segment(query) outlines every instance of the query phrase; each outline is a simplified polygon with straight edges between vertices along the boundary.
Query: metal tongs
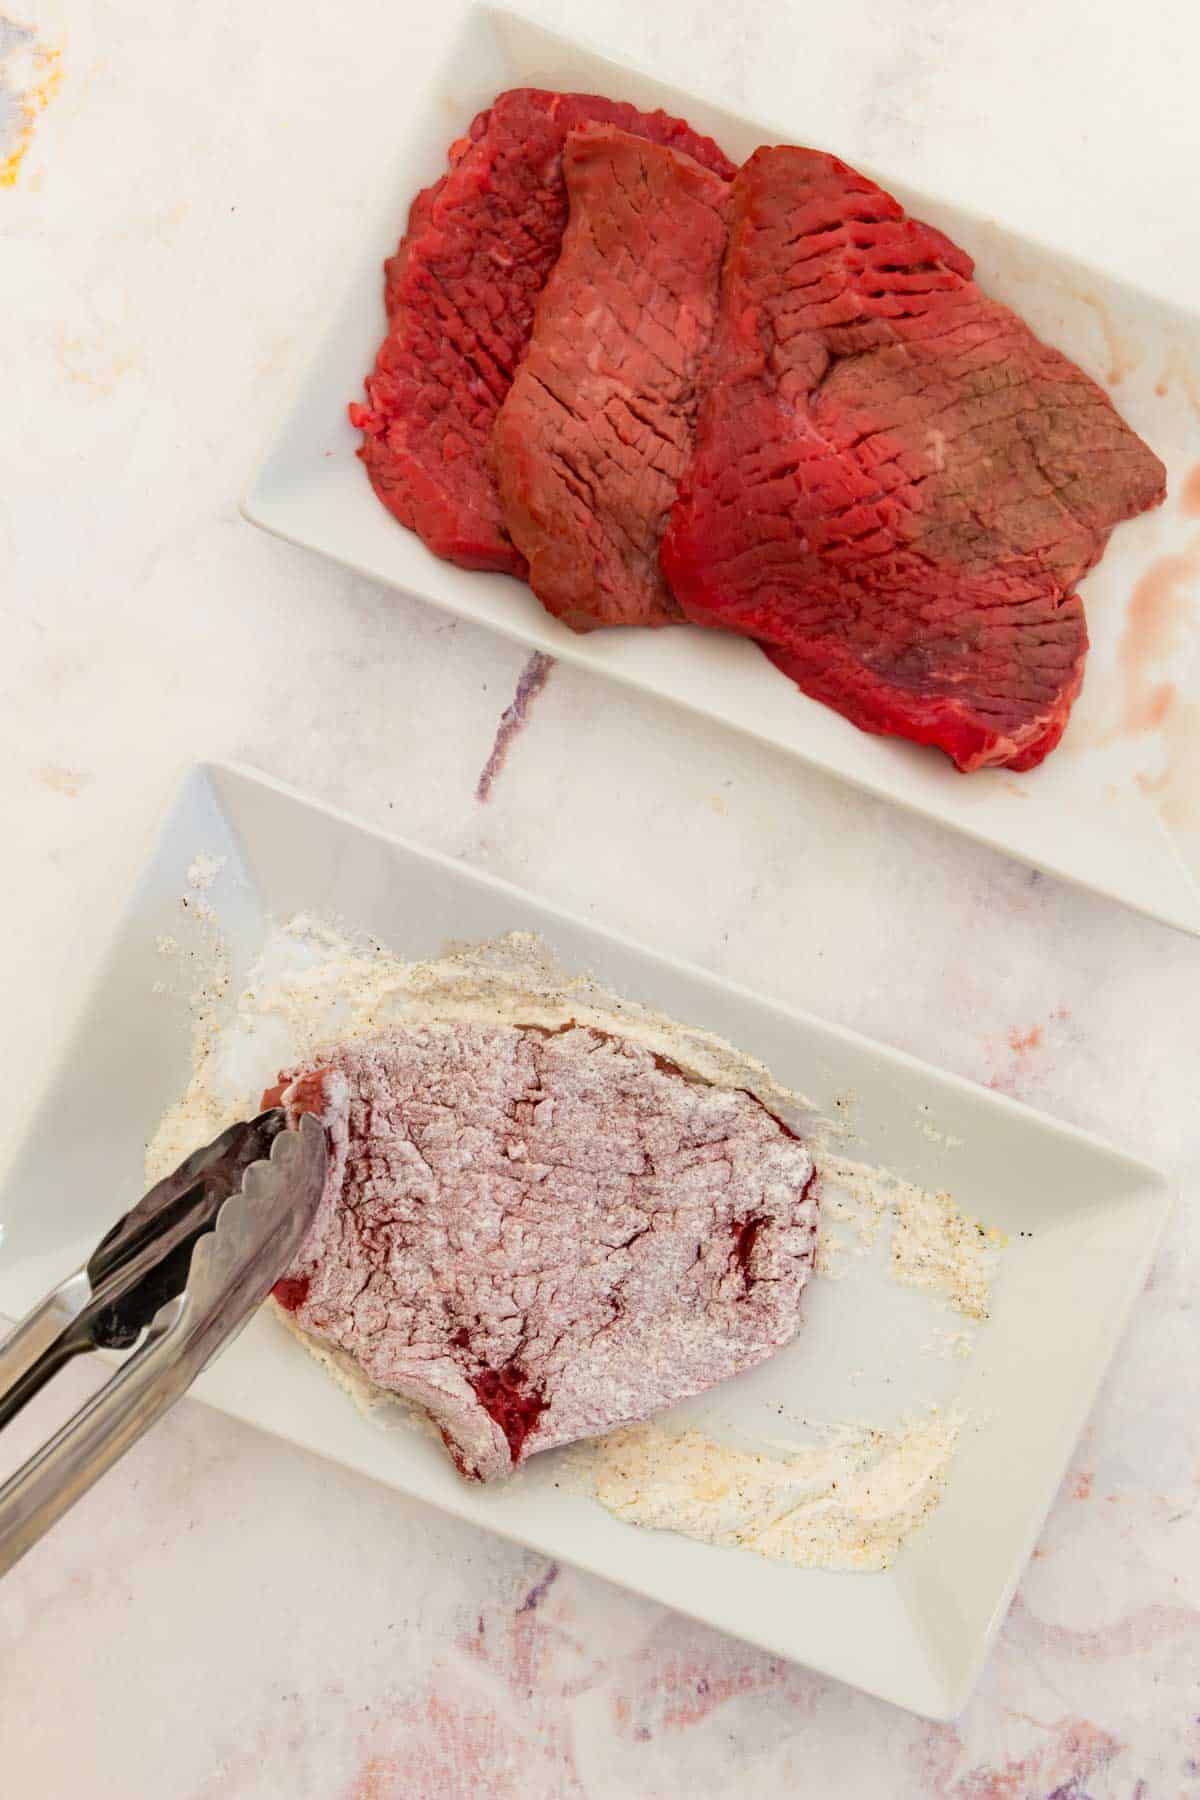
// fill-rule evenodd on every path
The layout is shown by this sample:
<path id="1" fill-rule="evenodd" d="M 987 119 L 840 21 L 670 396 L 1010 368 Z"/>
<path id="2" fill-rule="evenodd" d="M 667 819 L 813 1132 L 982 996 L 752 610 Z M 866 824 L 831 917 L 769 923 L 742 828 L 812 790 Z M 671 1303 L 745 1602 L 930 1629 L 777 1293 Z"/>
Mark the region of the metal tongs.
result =
<path id="1" fill-rule="evenodd" d="M 219 1351 L 237 1334 L 291 1262 L 314 1216 L 325 1182 L 327 1151 L 324 1127 L 309 1114 L 292 1130 L 277 1107 L 227 1129 L 148 1192 L 103 1238 L 86 1264 L 47 1295 L 0 1346 L 0 1430 L 74 1356 L 97 1349 L 133 1350 L 111 1379 L 38 1451 L 0 1487 L 0 1574 L 4 1573 L 182 1394 Z"/>

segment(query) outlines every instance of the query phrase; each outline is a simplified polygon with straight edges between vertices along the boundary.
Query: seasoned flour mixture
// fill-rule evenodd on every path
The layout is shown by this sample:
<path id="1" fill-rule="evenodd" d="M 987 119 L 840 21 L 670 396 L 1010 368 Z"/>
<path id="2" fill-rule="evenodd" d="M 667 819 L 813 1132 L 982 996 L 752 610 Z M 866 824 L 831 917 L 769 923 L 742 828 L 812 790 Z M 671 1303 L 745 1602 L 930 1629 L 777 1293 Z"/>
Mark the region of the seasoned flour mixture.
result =
<path id="1" fill-rule="evenodd" d="M 698 1431 L 672 1432 L 652 1422 L 612 1433 L 595 1447 L 590 1471 L 597 1499 L 618 1518 L 805 1567 L 874 1572 L 889 1567 L 901 1545 L 937 1505 L 963 1421 L 961 1413 L 933 1410 L 890 1431 L 845 1425 L 826 1427 L 812 1446 L 784 1445 L 753 1451 L 715 1442 Z"/>

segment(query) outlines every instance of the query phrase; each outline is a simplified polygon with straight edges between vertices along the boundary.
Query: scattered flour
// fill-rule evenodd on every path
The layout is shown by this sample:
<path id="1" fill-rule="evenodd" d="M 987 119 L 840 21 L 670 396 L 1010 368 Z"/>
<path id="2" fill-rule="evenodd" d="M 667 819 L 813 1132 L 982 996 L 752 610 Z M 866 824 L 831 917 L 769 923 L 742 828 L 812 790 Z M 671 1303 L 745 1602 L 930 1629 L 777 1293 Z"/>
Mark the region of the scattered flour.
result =
<path id="1" fill-rule="evenodd" d="M 966 1360 L 973 1355 L 975 1340 L 975 1333 L 969 1329 L 953 1330 L 942 1328 L 935 1328 L 932 1341 L 925 1347 L 944 1360 Z"/>
<path id="2" fill-rule="evenodd" d="M 821 1182 L 821 1229 L 816 1272 L 835 1278 L 843 1272 L 846 1254 L 862 1254 L 872 1248 L 885 1224 L 890 1224 L 890 1273 L 897 1282 L 929 1292 L 971 1318 L 986 1319 L 989 1309 L 991 1283 L 999 1253 L 1005 1242 L 1003 1235 L 962 1213 L 948 1192 L 932 1193 L 885 1170 L 818 1149 L 816 1159 Z"/>
<path id="3" fill-rule="evenodd" d="M 711 1034 L 684 1026 L 583 976 L 570 976 L 532 934 L 515 933 L 425 962 L 404 962 L 377 946 L 353 942 L 322 922 L 303 914 L 272 931 L 245 988 L 229 1007 L 227 964 L 194 995 L 193 1075 L 183 1099 L 166 1114 L 148 1152 L 148 1175 L 156 1179 L 227 1124 L 256 1111 L 262 1088 L 280 1069 L 314 1059 L 324 1047 L 396 1026 L 454 1018 L 483 1022 L 555 1026 L 572 1019 L 634 1039 L 716 1086 L 748 1089 L 794 1127 L 803 1128 L 814 1109 L 803 1097 L 778 1084 L 761 1063 Z"/>
<path id="4" fill-rule="evenodd" d="M 905 1193 L 896 1213 L 891 1242 L 891 1267 L 894 1278 L 905 1285 L 925 1290 L 944 1299 L 969 1318 L 986 1319 L 989 1312 L 991 1279 L 998 1251 L 1003 1245 L 1003 1235 L 962 1214 L 948 1193 L 930 1193 L 902 1183 Z"/>
<path id="5" fill-rule="evenodd" d="M 920 1120 L 919 1127 L 923 1136 L 930 1141 L 949 1149 L 961 1147 L 964 1143 L 964 1139 L 941 1131 L 928 1121 Z"/>
<path id="6" fill-rule="evenodd" d="M 227 859 L 223 856 L 215 856 L 202 852 L 194 858 L 187 871 L 187 881 L 190 887 L 197 890 L 209 890 L 220 871 L 225 865 Z"/>
<path id="7" fill-rule="evenodd" d="M 591 1447 L 590 1475 L 597 1499 L 618 1518 L 648 1527 L 669 1530 L 715 1545 L 740 1548 L 801 1567 L 859 1571 L 883 1571 L 938 1503 L 964 1419 L 960 1413 L 935 1408 L 891 1431 L 846 1425 L 821 1427 L 816 1444 L 751 1451 L 720 1444 L 694 1430 L 674 1434 L 650 1422 L 611 1434 Z"/>
<path id="8" fill-rule="evenodd" d="M 240 1118 L 252 1116 L 241 1102 L 208 1081 L 207 1074 L 220 1063 L 226 1038 L 231 970 L 228 951 L 213 909 L 192 907 L 188 911 L 185 941 L 168 934 L 156 938 L 156 951 L 172 961 L 173 972 L 185 967 L 195 981 L 189 995 L 192 1032 L 191 1054 L 192 1074 L 183 1098 L 165 1113 L 146 1150 L 145 1165 L 147 1181 L 151 1185 L 177 1167 L 186 1156 Z M 158 979 L 151 985 L 154 994 L 175 995 L 180 991 L 175 982 Z"/>

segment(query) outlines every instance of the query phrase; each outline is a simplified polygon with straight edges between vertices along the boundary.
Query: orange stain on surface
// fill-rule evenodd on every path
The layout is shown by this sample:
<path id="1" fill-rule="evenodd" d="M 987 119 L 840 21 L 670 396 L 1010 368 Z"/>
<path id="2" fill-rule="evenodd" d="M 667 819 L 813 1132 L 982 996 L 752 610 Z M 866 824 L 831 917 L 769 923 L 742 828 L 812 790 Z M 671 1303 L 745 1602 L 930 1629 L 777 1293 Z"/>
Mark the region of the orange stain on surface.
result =
<path id="1" fill-rule="evenodd" d="M 1105 720 L 1078 722 L 1071 742 L 1076 749 L 1105 748 L 1125 738 L 1156 732 L 1173 741 L 1187 735 L 1181 720 L 1193 710 L 1167 678 L 1165 666 L 1178 651 L 1186 649 L 1196 628 L 1200 595 L 1200 539 L 1193 537 L 1182 550 L 1158 557 L 1145 569 L 1128 602 L 1116 656 L 1116 690 Z M 1187 478 L 1181 496 L 1181 508 L 1186 511 L 1193 504 L 1200 508 L 1200 468 L 1198 464 Z M 1153 791 L 1154 784 L 1137 777 L 1145 792 Z"/>
<path id="2" fill-rule="evenodd" d="M 1157 738 L 1157 748 L 1148 745 L 1146 754 L 1154 763 L 1134 775 L 1139 789 L 1156 804 L 1161 819 L 1170 826 L 1190 828 L 1200 822 L 1200 702 L 1185 698 L 1166 674 L 1171 659 L 1188 650 L 1200 621 L 1200 539 L 1194 537 L 1183 550 L 1158 557 L 1144 572 L 1129 601 L 1117 653 L 1117 698 L 1108 724 L 1088 735 L 1087 746 L 1102 748 L 1129 737 Z M 1200 468 L 1198 464 L 1189 474 L 1180 493 L 1180 509 L 1189 513 L 1200 506 Z"/>
<path id="3" fill-rule="evenodd" d="M 1190 594 L 1176 590 L 1191 588 L 1197 576 L 1197 553 L 1190 551 L 1158 557 L 1138 583 L 1129 606 L 1120 653 L 1122 664 L 1126 671 L 1139 670 L 1145 662 L 1160 659 L 1173 648 L 1176 628 L 1182 621 Z"/>
<path id="4" fill-rule="evenodd" d="M 1200 517 L 1200 463 L 1196 463 L 1185 478 L 1179 496 L 1179 509 L 1186 517 Z"/>
<path id="5" fill-rule="evenodd" d="M 1104 302 L 1092 292 L 1079 291 L 1078 298 L 1093 309 L 1105 343 L 1109 366 L 1103 378 L 1108 386 L 1117 386 L 1141 361 L 1141 348 L 1127 337 L 1116 323 Z"/>
<path id="6" fill-rule="evenodd" d="M 1118 662 L 1124 681 L 1125 693 L 1120 729 L 1122 735 L 1160 729 L 1169 716 L 1176 698 L 1174 685 L 1158 678 L 1155 672 L 1183 642 L 1192 620 L 1192 609 L 1200 579 L 1200 547 L 1192 546 L 1188 550 L 1156 558 L 1137 584 L 1127 610 L 1124 629 L 1118 649 Z"/>
<path id="7" fill-rule="evenodd" d="M 1085 1500 L 1091 1497 L 1094 1480 L 1094 1473 L 1089 1470 L 1080 1474 L 1074 1485 L 1073 1492 L 1074 1497 L 1079 1500 Z"/>
<path id="8" fill-rule="evenodd" d="M 1058 1009 L 1050 1014 L 1046 1024 L 1035 1024 L 1025 1028 L 1015 1025 L 1008 1030 L 1002 1039 L 993 1041 L 988 1047 L 988 1056 L 994 1068 L 988 1084 L 993 1091 L 1012 1094 L 1023 1090 L 1027 1084 L 1037 1076 L 1043 1066 L 1042 1056 L 1052 1056 L 1057 1038 L 1052 1022 L 1068 1017 L 1066 1009 Z"/>
<path id="9" fill-rule="evenodd" d="M 47 764 L 36 770 L 36 778 L 46 787 L 52 791 L 70 797 L 77 797 L 83 786 L 91 779 L 88 773 L 55 764 Z"/>
<path id="10" fill-rule="evenodd" d="M 1200 419 L 1200 366 L 1193 362 L 1178 345 L 1169 354 L 1160 378 L 1155 386 L 1154 392 L 1160 399 L 1180 391 L 1196 416 Z"/>
<path id="11" fill-rule="evenodd" d="M 404 1771 L 403 1762 L 399 1756 L 370 1756 L 359 1773 L 351 1790 L 351 1800 L 390 1800 L 403 1793 L 402 1779 Z"/>
<path id="12" fill-rule="evenodd" d="M 1176 696 L 1176 689 L 1172 683 L 1167 682 L 1148 688 L 1141 697 L 1128 703 L 1123 720 L 1123 728 L 1126 733 L 1137 733 L 1160 729 L 1168 717 Z"/>
<path id="13" fill-rule="evenodd" d="M 0 163 L 0 187 L 15 187 L 23 160 L 33 141 L 38 118 L 56 94 L 62 82 L 61 49 L 49 49 L 34 40 L 33 43 L 21 42 L 5 61 L 9 63 L 24 62 L 25 85 L 17 92 L 18 121 L 15 137 L 7 154 Z M 18 26 L 12 21 L 3 21 L 12 25 L 22 41 L 32 36 L 27 28 Z"/>
<path id="14" fill-rule="evenodd" d="M 1176 349 L 1168 360 L 1167 377 L 1175 376 L 1184 389 L 1194 414 L 1200 419 L 1200 372 L 1189 358 L 1181 350 Z"/>
<path id="15" fill-rule="evenodd" d="M 1161 794 L 1160 815 L 1169 826 L 1194 827 L 1200 819 L 1200 702 L 1176 702 L 1164 722 L 1163 734 L 1167 756 L 1166 768 L 1157 779 Z"/>

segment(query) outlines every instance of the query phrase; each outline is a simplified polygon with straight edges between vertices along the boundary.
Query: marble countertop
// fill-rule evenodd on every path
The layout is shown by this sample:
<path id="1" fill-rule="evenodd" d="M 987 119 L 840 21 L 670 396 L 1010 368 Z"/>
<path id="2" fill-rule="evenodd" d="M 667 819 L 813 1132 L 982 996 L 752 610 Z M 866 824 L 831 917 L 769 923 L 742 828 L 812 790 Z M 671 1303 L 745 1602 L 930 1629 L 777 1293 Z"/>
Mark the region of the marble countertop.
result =
<path id="1" fill-rule="evenodd" d="M 1200 1792 L 1200 1450 L 1196 1078 L 1200 1033 L 1200 945 L 875 802 L 744 739 L 560 665 L 530 670 L 523 651 L 259 535 L 237 518 L 236 495 L 332 303 L 369 171 L 416 71 L 458 28 L 457 9 L 355 0 L 341 8 L 71 0 L 30 11 L 35 37 L 0 29 L 0 160 L 16 142 L 30 69 L 47 98 L 0 204 L 6 238 L 0 481 L 0 792 L 10 852 L 1 888 L 0 1117 L 6 1142 L 20 1130 L 181 767 L 198 755 L 228 754 L 641 939 L 1031 1102 L 1168 1167 L 1180 1182 L 1176 1219 L 975 1697 L 956 1725 L 932 1726 L 466 1527 L 187 1401 L 0 1586 L 2 1787 L 19 1800 L 339 1796 L 339 1800 L 826 1794 L 966 1800 L 1154 1800 Z M 1111 0 L 984 6 L 981 0 L 844 0 L 832 17 L 778 4 L 601 0 L 588 12 L 591 37 L 747 113 L 793 121 L 792 133 L 974 206 L 1166 293 L 1178 279 L 1180 220 L 1195 217 L 1197 13 L 1185 0 L 1159 0 L 1135 13 Z M 527 717 L 494 764 L 495 734 L 524 674 Z M 566 28 L 569 0 L 528 0 L 527 11 Z"/>

